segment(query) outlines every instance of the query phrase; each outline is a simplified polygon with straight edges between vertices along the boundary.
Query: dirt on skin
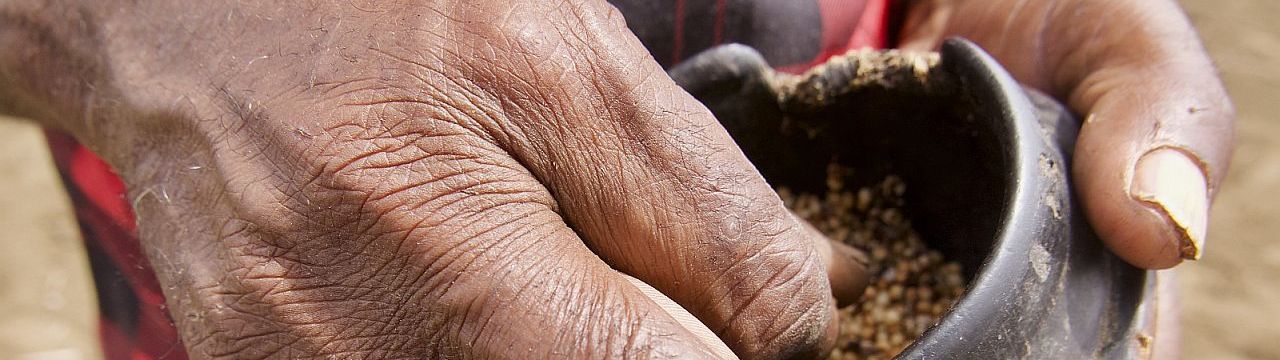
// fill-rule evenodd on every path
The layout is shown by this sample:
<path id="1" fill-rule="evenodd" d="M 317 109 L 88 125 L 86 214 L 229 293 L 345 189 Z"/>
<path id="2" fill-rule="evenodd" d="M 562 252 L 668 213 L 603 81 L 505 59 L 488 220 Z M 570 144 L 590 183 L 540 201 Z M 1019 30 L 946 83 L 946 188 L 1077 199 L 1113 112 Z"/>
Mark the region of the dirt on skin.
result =
<path id="1" fill-rule="evenodd" d="M 1211 226 L 1203 260 L 1180 267 L 1184 359 L 1279 359 L 1280 319 L 1280 249 L 1280 202 L 1274 195 L 1280 188 L 1280 124 L 1275 117 L 1280 111 L 1280 23 L 1273 19 L 1280 11 L 1280 0 L 1182 0 L 1221 70 L 1238 110 L 1236 157 L 1212 211 Z M 34 126 L 0 118 L 0 228 L 0 313 L 0 357 L 22 359 L 99 359 L 94 302 L 87 265 L 74 221 L 39 131 Z"/>

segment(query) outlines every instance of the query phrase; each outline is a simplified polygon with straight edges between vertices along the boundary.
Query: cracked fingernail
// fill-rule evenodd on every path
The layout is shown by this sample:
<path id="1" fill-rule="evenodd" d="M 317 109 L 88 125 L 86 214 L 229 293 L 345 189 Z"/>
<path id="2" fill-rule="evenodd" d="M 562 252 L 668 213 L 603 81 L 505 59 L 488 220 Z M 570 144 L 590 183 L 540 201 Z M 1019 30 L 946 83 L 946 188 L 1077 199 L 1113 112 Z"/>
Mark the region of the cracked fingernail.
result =
<path id="1" fill-rule="evenodd" d="M 1154 208 L 1167 218 L 1178 237 L 1178 248 L 1183 259 L 1198 260 L 1202 254 L 1207 227 L 1208 207 L 1207 184 L 1205 174 L 1186 153 L 1170 148 L 1160 148 L 1147 153 L 1138 161 L 1131 189 L 1131 195 L 1136 199 Z"/>

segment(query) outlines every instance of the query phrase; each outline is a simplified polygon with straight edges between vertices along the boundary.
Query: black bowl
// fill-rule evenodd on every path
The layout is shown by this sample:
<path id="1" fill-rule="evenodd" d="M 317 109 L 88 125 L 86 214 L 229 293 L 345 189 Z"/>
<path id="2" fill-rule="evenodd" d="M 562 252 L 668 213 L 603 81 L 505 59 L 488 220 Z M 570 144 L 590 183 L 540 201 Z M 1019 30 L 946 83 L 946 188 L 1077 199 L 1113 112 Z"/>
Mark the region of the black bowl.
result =
<path id="1" fill-rule="evenodd" d="M 833 159 L 854 169 L 852 188 L 869 185 L 893 173 L 907 183 L 906 212 L 927 243 L 963 265 L 969 281 L 966 294 L 933 326 L 904 351 L 900 358 L 1071 358 L 1129 358 L 1147 354 L 1154 311 L 1154 275 L 1130 266 L 1104 249 L 1085 220 L 1068 184 L 1069 160 L 1079 123 L 1056 102 L 1019 86 L 990 56 L 968 41 L 953 39 L 944 45 L 940 54 L 907 54 L 894 51 L 849 53 L 799 76 L 773 72 L 756 51 L 743 45 L 726 45 L 706 51 L 670 71 L 671 76 L 712 111 L 770 183 L 802 191 L 822 192 L 828 163 Z"/>

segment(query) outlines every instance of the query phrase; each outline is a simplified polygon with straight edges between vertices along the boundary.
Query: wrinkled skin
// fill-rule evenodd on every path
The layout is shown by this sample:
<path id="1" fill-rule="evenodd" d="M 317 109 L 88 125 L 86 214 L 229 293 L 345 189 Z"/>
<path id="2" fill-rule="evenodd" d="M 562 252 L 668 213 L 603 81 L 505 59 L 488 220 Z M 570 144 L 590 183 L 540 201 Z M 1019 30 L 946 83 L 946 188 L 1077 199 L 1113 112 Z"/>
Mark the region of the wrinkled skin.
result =
<path id="1" fill-rule="evenodd" d="M 83 33 L 32 36 L 83 36 L 82 60 L 51 46 L 39 58 L 71 58 L 91 81 L 82 87 L 17 78 L 38 97 L 41 90 L 79 92 L 77 107 L 29 100 L 26 109 L 63 109 L 45 117 L 86 124 L 63 124 L 120 171 L 137 212 L 140 236 L 156 269 L 182 336 L 194 357 L 336 355 L 413 357 L 432 356 L 730 357 L 721 340 L 742 356 L 769 358 L 813 355 L 828 347 L 835 329 L 834 303 L 815 235 L 794 218 L 706 110 L 668 80 L 611 7 L 599 2 L 568 2 L 551 8 L 533 3 L 464 1 L 451 3 L 341 3 L 247 5 L 144 2 L 116 11 L 95 8 L 83 11 Z M 683 323 L 622 273 L 654 286 L 700 319 Z M 39 62 L 21 62 L 18 74 L 66 72 Z M 720 336 L 695 336 L 702 324 Z"/>
<path id="2" fill-rule="evenodd" d="M 0 53 L 0 110 L 70 132 L 109 162 L 127 184 L 143 241 L 189 352 L 194 358 L 343 357 L 738 357 L 753 358 L 814 357 L 829 348 L 835 335 L 834 296 L 847 301 L 859 293 L 842 274 L 858 273 L 849 249 L 833 246 L 791 215 L 704 107 L 674 85 L 622 24 L 622 17 L 602 1 L 473 1 L 209 2 L 4 0 L 0 2 L 0 48 L 20 50 Z M 1109 114 L 1115 121 L 1086 124 L 1076 169 L 1095 219 L 1133 199 L 1111 196 L 1117 184 L 1096 173 L 1128 165 L 1155 141 L 1142 133 L 1109 131 L 1159 124 L 1156 139 L 1175 140 L 1200 157 L 1216 185 L 1226 163 L 1229 131 L 1199 136 L 1202 126 L 1230 129 L 1230 107 L 1201 50 L 1156 52 L 1157 62 L 1209 83 L 1127 77 L 1106 64 L 1150 65 L 1123 60 L 1130 46 L 1183 50 L 1170 42 L 1196 40 L 1184 19 L 1158 16 L 1118 20 L 1091 16 L 1080 28 L 1135 26 L 1155 32 L 1061 43 L 1059 37 L 1082 33 L 1043 31 L 1036 37 L 1000 38 L 1000 26 L 1035 26 L 1050 13 L 997 11 L 1007 22 L 975 15 L 973 9 L 1025 3 L 937 1 L 914 5 L 907 45 L 927 49 L 948 33 L 968 34 L 992 50 L 1025 82 L 1052 90 L 1082 112 Z M 1207 109 L 1192 119 L 1143 117 L 1167 101 L 1191 101 Z M 1124 7 L 1133 11 L 1178 11 L 1163 2 L 1045 2 L 1064 7 Z M 1136 144 L 1112 155 L 1089 151 L 1112 143 Z M 1157 230 L 1168 222 L 1157 217 L 1136 220 Z M 1036 46 L 1047 42 L 1075 48 L 1050 51 Z"/>

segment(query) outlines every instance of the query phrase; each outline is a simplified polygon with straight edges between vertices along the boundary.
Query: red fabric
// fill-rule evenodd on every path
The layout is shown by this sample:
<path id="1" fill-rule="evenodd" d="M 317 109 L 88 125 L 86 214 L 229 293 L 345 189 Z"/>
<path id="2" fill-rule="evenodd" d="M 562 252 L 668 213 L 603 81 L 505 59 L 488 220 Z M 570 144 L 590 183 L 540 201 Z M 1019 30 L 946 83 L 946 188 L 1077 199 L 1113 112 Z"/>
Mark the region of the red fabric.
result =
<path id="1" fill-rule="evenodd" d="M 102 266 L 95 266 L 95 281 L 103 281 L 103 276 L 122 277 L 132 295 L 128 300 L 110 302 L 112 306 L 129 308 L 102 308 L 101 339 L 106 359 L 187 359 L 186 354 L 167 311 L 161 289 L 149 264 L 142 254 L 138 239 L 136 225 L 130 204 L 125 197 L 125 185 L 107 164 L 68 135 L 51 131 L 45 134 L 55 162 L 69 191 L 86 245 L 91 249 L 91 255 L 102 254 L 105 259 L 91 259 L 105 264 L 114 273 L 100 274 Z M 106 303 L 108 297 L 116 298 L 115 294 L 104 294 L 103 284 L 98 284 L 100 302 Z"/>
<path id="2" fill-rule="evenodd" d="M 675 63 L 682 61 L 683 51 L 685 16 L 685 0 L 675 0 L 675 5 L 673 10 L 675 19 L 673 32 L 674 34 L 674 40 L 672 52 L 672 62 Z"/>
<path id="3" fill-rule="evenodd" d="M 826 61 L 831 57 L 856 49 L 868 48 L 877 49 L 884 48 L 889 44 L 887 27 L 890 14 L 888 7 L 890 0 L 865 0 L 865 5 L 861 9 L 847 4 L 848 0 L 817 0 L 819 4 L 823 27 L 822 31 L 821 50 L 812 60 L 802 63 L 779 66 L 778 71 L 790 73 L 801 73 Z"/>
<path id="4" fill-rule="evenodd" d="M 106 358 L 138 360 L 157 359 L 187 359 L 186 355 L 164 305 L 164 298 L 153 271 L 140 250 L 134 218 L 130 204 L 125 197 L 125 187 L 110 167 L 87 149 L 65 134 L 49 131 L 48 140 L 58 166 L 70 191 L 88 246 L 101 249 L 107 259 L 126 281 L 137 300 L 135 312 L 125 312 L 136 317 L 128 324 L 112 323 L 105 314 L 122 309 L 104 309 L 101 338 Z M 779 67 L 780 71 L 801 72 L 847 50 L 862 48 L 882 48 L 888 44 L 888 0 L 867 0 L 864 10 L 849 6 L 840 0 L 819 0 L 823 24 L 822 51 L 809 62 Z M 716 41 L 721 41 L 722 14 L 716 14 Z M 677 45 L 672 56 L 678 60 L 681 56 L 681 46 Z M 682 16 L 683 6 L 677 6 L 676 15 Z"/>
<path id="5" fill-rule="evenodd" d="M 879 49 L 887 47 L 889 42 L 887 27 L 891 14 L 889 10 L 889 0 L 867 0 L 865 7 L 849 39 L 845 50 L 866 48 Z"/>

